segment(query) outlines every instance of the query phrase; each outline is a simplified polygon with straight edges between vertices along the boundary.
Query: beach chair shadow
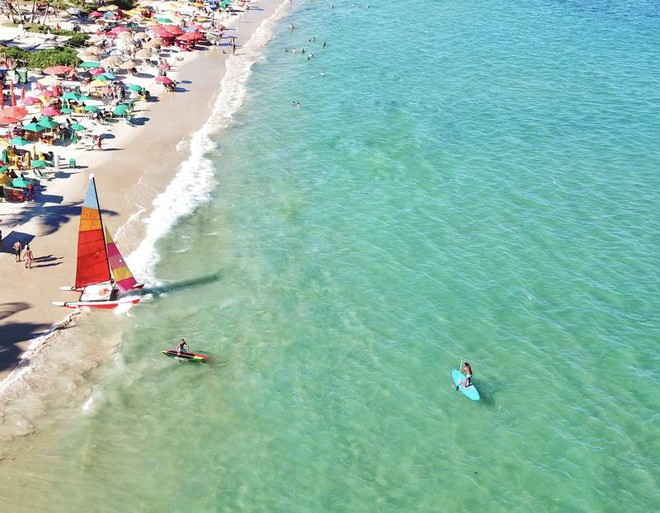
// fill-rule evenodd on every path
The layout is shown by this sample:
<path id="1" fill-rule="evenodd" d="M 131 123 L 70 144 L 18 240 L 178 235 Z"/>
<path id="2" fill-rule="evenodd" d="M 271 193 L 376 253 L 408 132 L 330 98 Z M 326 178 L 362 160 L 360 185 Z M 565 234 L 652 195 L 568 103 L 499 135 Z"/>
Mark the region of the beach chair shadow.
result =
<path id="1" fill-rule="evenodd" d="M 40 193 L 36 199 L 37 203 L 45 203 L 62 204 L 64 198 L 60 195 L 41 194 Z"/>

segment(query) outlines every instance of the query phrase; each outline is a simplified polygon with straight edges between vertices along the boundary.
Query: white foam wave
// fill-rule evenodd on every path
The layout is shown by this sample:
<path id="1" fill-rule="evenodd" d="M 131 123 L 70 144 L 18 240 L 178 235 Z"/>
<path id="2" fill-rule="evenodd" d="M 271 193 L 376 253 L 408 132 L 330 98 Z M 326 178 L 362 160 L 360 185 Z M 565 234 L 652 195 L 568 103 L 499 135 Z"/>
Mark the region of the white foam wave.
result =
<path id="1" fill-rule="evenodd" d="M 154 273 L 155 266 L 160 259 L 155 250 L 155 243 L 169 231 L 180 218 L 190 214 L 201 204 L 207 201 L 216 185 L 214 175 L 213 162 L 205 156 L 217 146 L 210 135 L 228 126 L 234 114 L 244 102 L 247 92 L 247 82 L 251 74 L 251 68 L 261 54 L 264 47 L 272 37 L 275 25 L 284 14 L 288 6 L 288 2 L 284 2 L 276 10 L 272 16 L 262 22 L 259 27 L 238 54 L 231 55 L 226 61 L 226 72 L 221 82 L 221 89 L 213 107 L 211 115 L 203 127 L 191 136 L 189 158 L 181 164 L 179 170 L 164 192 L 154 200 L 154 208 L 150 216 L 144 221 L 147 227 L 146 236 L 137 248 L 128 258 L 134 271 L 147 283 L 156 284 L 157 280 Z M 178 143 L 177 149 L 183 148 L 182 143 Z"/>

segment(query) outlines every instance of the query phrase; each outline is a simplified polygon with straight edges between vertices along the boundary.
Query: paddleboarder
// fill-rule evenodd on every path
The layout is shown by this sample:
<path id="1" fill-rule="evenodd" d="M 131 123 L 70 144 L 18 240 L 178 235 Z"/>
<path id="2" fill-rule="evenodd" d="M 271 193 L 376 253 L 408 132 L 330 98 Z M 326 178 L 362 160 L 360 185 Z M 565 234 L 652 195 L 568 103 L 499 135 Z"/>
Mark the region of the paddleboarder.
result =
<path id="1" fill-rule="evenodd" d="M 183 352 L 189 351 L 189 347 L 185 340 L 185 339 L 182 338 L 179 342 L 176 349 L 178 355 L 179 355 Z"/>
<path id="2" fill-rule="evenodd" d="M 460 372 L 464 372 L 466 374 L 466 378 L 464 383 L 463 384 L 464 388 L 466 388 L 472 385 L 471 378 L 472 380 L 472 370 L 470 365 L 467 361 L 463 360 L 463 366 Z"/>

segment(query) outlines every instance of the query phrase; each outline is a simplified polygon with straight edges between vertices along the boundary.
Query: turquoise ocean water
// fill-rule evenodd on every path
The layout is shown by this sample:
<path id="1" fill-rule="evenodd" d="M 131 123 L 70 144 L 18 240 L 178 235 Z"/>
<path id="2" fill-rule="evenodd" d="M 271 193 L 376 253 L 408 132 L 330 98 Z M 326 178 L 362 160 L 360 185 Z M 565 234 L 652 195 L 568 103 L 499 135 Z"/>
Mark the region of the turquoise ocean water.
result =
<path id="1" fill-rule="evenodd" d="M 273 512 L 434 512 L 455 509 L 492 512 L 613 512 L 659 510 L 658 345 L 660 338 L 660 110 L 660 7 L 653 1 L 382 1 L 376 2 L 298 2 L 272 29 L 272 39 L 250 66 L 241 104 L 224 131 L 209 130 L 213 144 L 183 216 L 152 220 L 166 227 L 153 252 L 160 259 L 144 270 L 156 295 L 123 317 L 93 316 L 83 322 L 88 333 L 124 329 L 117 358 L 88 375 L 89 399 L 58 414 L 46 431 L 22 443 L 51 440 L 31 456 L 5 462 L 0 494 L 10 511 Z M 450 373 L 463 356 L 471 361 L 482 400 L 475 404 L 450 388 Z M 213 355 L 208 365 L 179 364 L 158 353 L 183 335 L 195 350 Z"/>

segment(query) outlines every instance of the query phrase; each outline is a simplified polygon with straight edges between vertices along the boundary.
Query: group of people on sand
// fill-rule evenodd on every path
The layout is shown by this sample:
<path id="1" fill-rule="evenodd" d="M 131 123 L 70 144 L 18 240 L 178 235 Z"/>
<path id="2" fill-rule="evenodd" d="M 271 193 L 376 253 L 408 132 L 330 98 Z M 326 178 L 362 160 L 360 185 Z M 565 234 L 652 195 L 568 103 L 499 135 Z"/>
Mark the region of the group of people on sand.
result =
<path id="1" fill-rule="evenodd" d="M 20 240 L 17 240 L 12 247 L 16 258 L 16 262 L 21 262 L 23 256 L 25 260 L 25 268 L 29 268 L 31 269 L 34 256 L 29 244 L 26 244 L 24 248 Z M 0 230 L 0 243 L 2 239 L 2 233 Z"/>

